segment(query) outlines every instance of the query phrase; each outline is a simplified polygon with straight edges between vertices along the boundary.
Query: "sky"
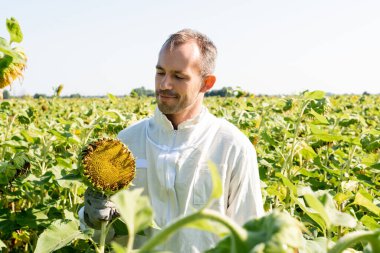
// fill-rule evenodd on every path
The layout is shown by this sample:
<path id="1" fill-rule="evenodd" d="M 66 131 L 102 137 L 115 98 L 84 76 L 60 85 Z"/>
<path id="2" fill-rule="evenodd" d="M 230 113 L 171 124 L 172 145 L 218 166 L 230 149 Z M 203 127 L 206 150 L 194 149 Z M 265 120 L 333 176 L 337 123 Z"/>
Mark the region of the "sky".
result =
<path id="1" fill-rule="evenodd" d="M 219 49 L 216 70 L 217 81 L 213 89 L 219 89 L 226 86 L 239 87 L 255 94 L 295 94 L 307 90 L 321 90 L 338 94 L 349 93 L 380 93 L 380 0 L 271 0 L 265 1 L 243 0 L 228 1 L 220 0 L 195 0 L 191 1 L 169 0 L 132 1 L 126 0 L 0 0 L 0 37 L 9 38 L 5 25 L 5 18 L 15 17 L 20 23 L 25 39 L 19 46 L 23 47 L 28 57 L 28 65 L 22 82 L 14 82 L 10 91 L 12 95 L 19 95 L 40 93 L 50 95 L 59 84 L 64 84 L 62 95 L 79 94 L 87 96 L 112 94 L 117 95 L 127 95 L 133 88 L 142 87 L 154 89 L 155 66 L 160 48 L 169 35 L 183 28 L 193 28 L 209 36 Z"/>

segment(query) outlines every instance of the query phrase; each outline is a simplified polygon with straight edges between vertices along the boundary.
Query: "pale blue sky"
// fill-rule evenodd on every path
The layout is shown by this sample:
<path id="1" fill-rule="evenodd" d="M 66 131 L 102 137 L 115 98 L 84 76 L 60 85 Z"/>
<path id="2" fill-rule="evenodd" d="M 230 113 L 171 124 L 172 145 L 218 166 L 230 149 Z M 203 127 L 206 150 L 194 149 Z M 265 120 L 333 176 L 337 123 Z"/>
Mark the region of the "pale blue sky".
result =
<path id="1" fill-rule="evenodd" d="M 24 35 L 23 46 L 29 58 L 28 66 L 23 83 L 15 82 L 11 91 L 13 95 L 43 93 L 52 95 L 54 86 L 64 84 L 63 94 L 102 95 L 109 93 L 120 95 L 128 94 L 132 88 L 143 86 L 154 90 L 154 75 L 158 52 L 168 35 L 183 28 L 193 28 L 207 34 L 217 45 L 219 52 L 216 74 L 217 78 L 216 89 L 226 86 L 239 86 L 256 94 L 294 94 L 307 89 L 312 90 L 318 89 L 336 93 L 380 93 L 380 0 L 293 0 L 253 1 L 243 0 L 229 1 L 205 0 L 185 1 L 163 0 L 159 1 L 85 0 L 1 0 L 0 19 L 0 36 L 8 38 L 5 26 L 5 18 L 13 16 L 20 21 Z"/>

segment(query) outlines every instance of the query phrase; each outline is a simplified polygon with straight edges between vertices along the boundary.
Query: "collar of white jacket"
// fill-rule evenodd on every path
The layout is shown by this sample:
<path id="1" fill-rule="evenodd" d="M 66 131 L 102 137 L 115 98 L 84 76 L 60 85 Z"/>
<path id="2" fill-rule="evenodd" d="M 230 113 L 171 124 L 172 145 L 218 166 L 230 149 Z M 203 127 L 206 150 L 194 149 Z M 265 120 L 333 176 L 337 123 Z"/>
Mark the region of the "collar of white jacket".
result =
<path id="1" fill-rule="evenodd" d="M 203 118 L 204 120 L 206 113 L 207 115 L 208 109 L 204 106 L 202 106 L 201 112 L 195 117 L 187 120 L 183 122 L 178 125 L 178 130 L 189 128 L 191 128 L 198 124 Z M 175 130 L 172 124 L 168 119 L 165 114 L 164 114 L 160 111 L 158 107 L 156 107 L 154 115 L 154 120 L 156 124 L 164 128 L 166 130 L 171 131 Z"/>
<path id="2" fill-rule="evenodd" d="M 153 117 L 148 122 L 146 133 L 147 140 L 157 147 L 163 150 L 181 150 L 189 148 L 194 148 L 204 141 L 211 132 L 216 131 L 218 124 L 214 124 L 215 116 L 209 113 L 206 107 L 203 107 L 199 115 L 182 123 L 178 126 L 178 130 L 175 131 L 171 123 L 163 113 L 157 108 Z"/>

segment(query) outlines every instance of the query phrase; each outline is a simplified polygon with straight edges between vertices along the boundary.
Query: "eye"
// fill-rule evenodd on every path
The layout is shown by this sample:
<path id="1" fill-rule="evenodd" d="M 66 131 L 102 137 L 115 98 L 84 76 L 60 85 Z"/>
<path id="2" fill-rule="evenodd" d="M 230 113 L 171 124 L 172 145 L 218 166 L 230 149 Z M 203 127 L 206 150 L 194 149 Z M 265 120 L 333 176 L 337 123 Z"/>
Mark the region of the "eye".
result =
<path id="1" fill-rule="evenodd" d="M 183 76 L 179 75 L 175 75 L 175 78 L 180 80 L 185 79 Z"/>
<path id="2" fill-rule="evenodd" d="M 166 73 L 162 70 L 156 69 L 156 75 L 163 75 Z"/>

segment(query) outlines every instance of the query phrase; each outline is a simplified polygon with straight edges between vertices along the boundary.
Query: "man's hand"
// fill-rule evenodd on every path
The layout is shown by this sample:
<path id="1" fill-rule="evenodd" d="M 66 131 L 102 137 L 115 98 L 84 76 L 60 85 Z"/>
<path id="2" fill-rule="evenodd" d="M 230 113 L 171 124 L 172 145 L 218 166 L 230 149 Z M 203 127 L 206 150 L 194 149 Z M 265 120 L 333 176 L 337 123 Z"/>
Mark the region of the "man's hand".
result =
<path id="1" fill-rule="evenodd" d="M 110 221 L 114 218 L 118 217 L 120 215 L 117 211 L 114 203 L 107 199 L 107 196 L 99 192 L 95 192 L 94 190 L 89 187 L 86 191 L 84 197 L 85 204 L 84 209 L 84 219 L 87 225 L 95 229 L 101 229 L 101 223 L 105 221 Z"/>

